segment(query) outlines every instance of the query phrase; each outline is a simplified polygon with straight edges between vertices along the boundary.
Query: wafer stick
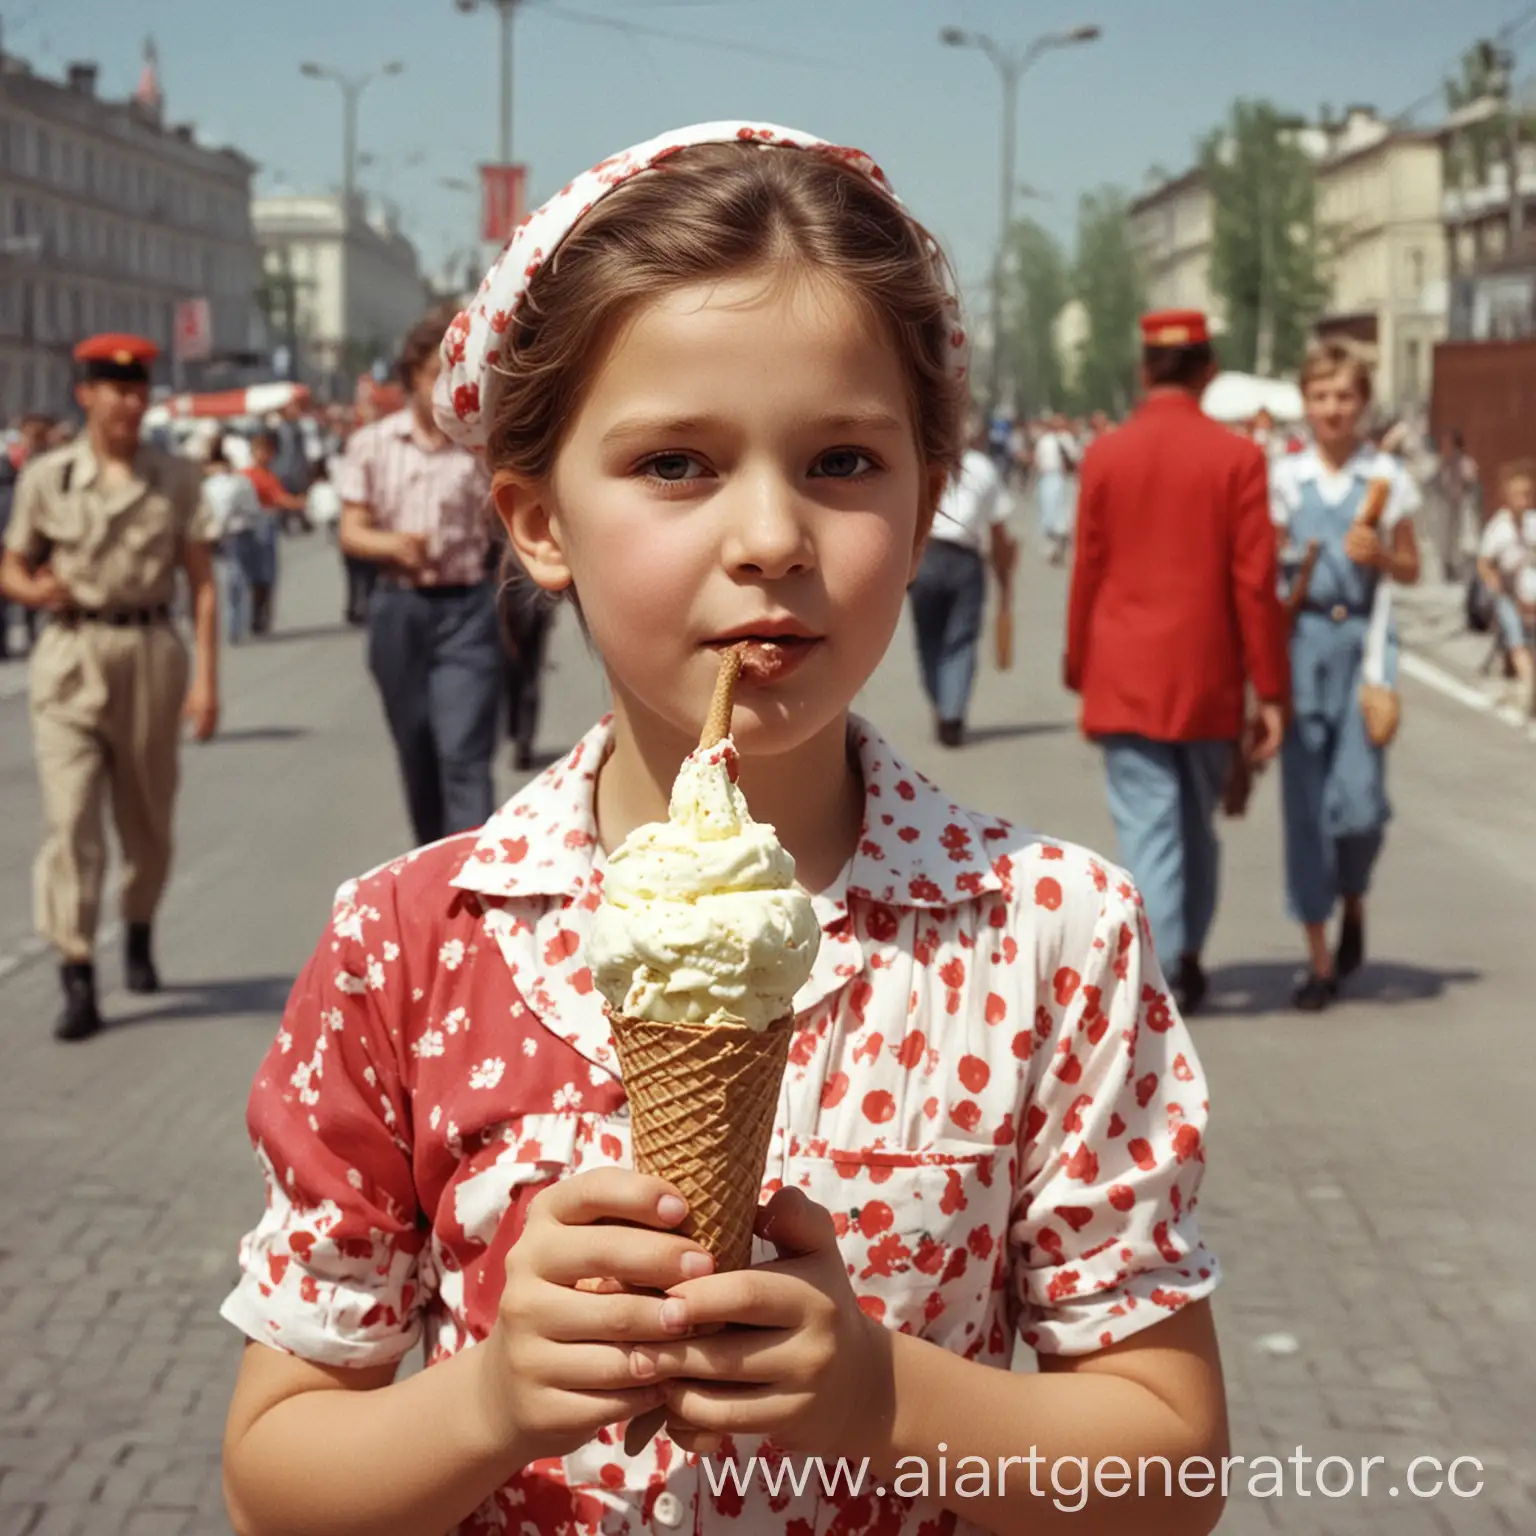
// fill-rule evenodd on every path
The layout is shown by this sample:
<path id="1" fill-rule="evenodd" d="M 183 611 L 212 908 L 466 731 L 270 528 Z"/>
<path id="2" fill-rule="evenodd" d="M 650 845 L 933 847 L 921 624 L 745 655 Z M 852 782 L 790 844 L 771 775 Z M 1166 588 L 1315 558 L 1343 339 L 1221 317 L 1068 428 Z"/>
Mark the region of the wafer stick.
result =
<path id="1" fill-rule="evenodd" d="M 741 671 L 747 647 L 744 641 L 729 648 L 722 653 L 717 681 L 709 712 L 700 739 L 700 747 L 708 749 L 729 736 L 734 703 L 734 693 Z"/>

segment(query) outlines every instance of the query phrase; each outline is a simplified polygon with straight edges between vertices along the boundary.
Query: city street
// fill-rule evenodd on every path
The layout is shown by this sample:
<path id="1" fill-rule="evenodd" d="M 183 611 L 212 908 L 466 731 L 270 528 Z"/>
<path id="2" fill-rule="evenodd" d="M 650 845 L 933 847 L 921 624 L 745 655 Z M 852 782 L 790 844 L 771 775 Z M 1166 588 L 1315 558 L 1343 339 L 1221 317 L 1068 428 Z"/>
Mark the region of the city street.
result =
<path id="1" fill-rule="evenodd" d="M 1238 1455 L 1311 1456 L 1301 1492 L 1289 1472 L 1282 1497 L 1250 1497 L 1241 1469 L 1222 1532 L 1517 1536 L 1536 1530 L 1536 1302 L 1532 953 L 1536 953 L 1536 747 L 1518 733 L 1410 681 L 1391 775 L 1397 813 L 1370 919 L 1372 963 L 1343 1007 L 1312 1018 L 1287 1007 L 1301 936 L 1283 918 L 1276 782 L 1262 780 L 1250 818 L 1228 828 L 1224 900 L 1212 948 L 1214 1006 L 1195 1023 L 1214 1102 L 1203 1225 L 1227 1272 L 1217 1303 Z M 334 551 L 319 537 L 285 542 L 276 636 L 224 654 L 224 728 L 211 744 L 185 749 L 176 874 L 157 939 L 166 992 L 150 999 L 122 994 L 115 928 L 101 955 L 109 1032 L 83 1047 L 52 1042 L 57 975 L 29 938 L 30 866 L 39 815 L 20 662 L 0 669 L 0 1020 L 6 1048 L 0 1119 L 0 1536 L 170 1536 L 224 1532 L 218 1445 L 241 1340 L 216 1314 L 261 1191 L 242 1123 L 246 1092 L 295 973 L 322 932 L 334 887 L 406 845 L 404 806 L 359 633 L 340 625 L 341 579 Z M 983 673 L 966 750 L 934 746 L 905 630 L 860 705 L 916 764 L 969 804 L 1114 852 L 1099 766 L 1058 683 L 1065 577 L 1029 554 L 1019 576 L 1017 668 Z M 574 623 L 561 620 L 540 740 L 551 753 L 570 745 L 602 707 L 601 683 Z M 1405 1472 L 1415 1457 L 1476 1457 L 1456 1474 L 1475 1497 L 1414 1497 Z M 1348 1458 L 1355 1490 L 1328 1498 L 1313 1476 L 1322 1457 Z M 1336 1493 L 1346 1472 L 1337 1462 L 1322 1477 Z M 1359 1467 L 1381 1456 L 1362 1499 Z M 1419 1489 L 1444 1476 L 1422 1465 Z"/>

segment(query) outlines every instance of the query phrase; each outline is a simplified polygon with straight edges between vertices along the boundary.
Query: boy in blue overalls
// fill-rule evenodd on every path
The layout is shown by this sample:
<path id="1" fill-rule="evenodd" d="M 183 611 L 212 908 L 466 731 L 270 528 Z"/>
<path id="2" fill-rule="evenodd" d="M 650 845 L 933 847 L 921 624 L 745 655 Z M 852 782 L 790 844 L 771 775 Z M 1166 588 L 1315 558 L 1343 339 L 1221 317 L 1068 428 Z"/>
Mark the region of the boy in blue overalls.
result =
<path id="1" fill-rule="evenodd" d="M 1294 714 L 1280 755 L 1288 906 L 1305 928 L 1309 963 L 1293 994 L 1297 1008 L 1321 1012 L 1337 995 L 1341 982 L 1363 963 L 1365 952 L 1364 902 L 1391 812 L 1386 792 L 1384 750 L 1370 740 L 1361 706 L 1362 682 L 1395 685 L 1397 643 L 1391 620 L 1389 583 L 1413 584 L 1421 566 L 1411 517 L 1421 502 L 1417 487 L 1401 465 L 1363 440 L 1360 424 L 1371 399 L 1371 374 L 1356 353 L 1340 342 L 1322 342 L 1311 349 L 1300 376 L 1312 446 L 1275 464 L 1271 477 L 1272 511 L 1279 531 L 1283 565 L 1294 573 L 1309 542 L 1319 548 L 1290 642 Z M 1373 527 L 1360 520 L 1371 485 L 1377 479 L 1388 482 L 1386 507 Z M 1328 924 L 1342 899 L 1343 913 L 1337 948 L 1330 951 Z"/>

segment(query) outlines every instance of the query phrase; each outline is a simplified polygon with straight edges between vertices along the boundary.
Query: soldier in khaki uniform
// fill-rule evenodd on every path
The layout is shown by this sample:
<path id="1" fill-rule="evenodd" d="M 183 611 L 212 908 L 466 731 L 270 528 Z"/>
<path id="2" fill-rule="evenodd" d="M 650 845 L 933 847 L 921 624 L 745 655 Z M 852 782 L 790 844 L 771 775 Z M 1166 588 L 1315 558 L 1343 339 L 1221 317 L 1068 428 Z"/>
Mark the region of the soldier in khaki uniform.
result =
<path id="1" fill-rule="evenodd" d="M 8 598 L 50 614 L 31 659 L 31 709 L 48 836 L 34 869 L 37 928 L 60 952 L 66 1005 L 54 1032 L 62 1040 L 84 1039 L 100 1028 L 92 955 L 107 854 L 102 819 L 104 793 L 109 792 L 122 851 L 121 907 L 126 929 L 126 982 L 131 991 L 157 990 L 150 926 L 168 877 L 182 710 L 201 741 L 217 727 L 217 597 L 199 467 L 140 443 L 155 346 L 139 337 L 96 336 L 75 349 L 81 377 L 75 394 L 87 421 L 77 441 L 31 460 L 19 483 L 0 565 L 0 587 Z M 188 578 L 197 625 L 193 661 L 170 616 L 178 567 Z"/>

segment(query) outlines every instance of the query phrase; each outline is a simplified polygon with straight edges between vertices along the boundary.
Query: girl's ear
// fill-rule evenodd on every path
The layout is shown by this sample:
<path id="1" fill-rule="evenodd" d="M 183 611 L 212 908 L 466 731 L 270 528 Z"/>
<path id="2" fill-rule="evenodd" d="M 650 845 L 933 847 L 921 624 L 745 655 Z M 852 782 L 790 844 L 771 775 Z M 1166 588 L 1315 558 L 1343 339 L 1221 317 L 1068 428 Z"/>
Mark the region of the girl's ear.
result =
<path id="1" fill-rule="evenodd" d="M 507 470 L 496 472 L 492 484 L 492 500 L 511 546 L 529 577 L 541 588 L 550 592 L 562 591 L 572 585 L 573 579 L 557 517 L 550 502 L 548 488 L 517 478 Z"/>

